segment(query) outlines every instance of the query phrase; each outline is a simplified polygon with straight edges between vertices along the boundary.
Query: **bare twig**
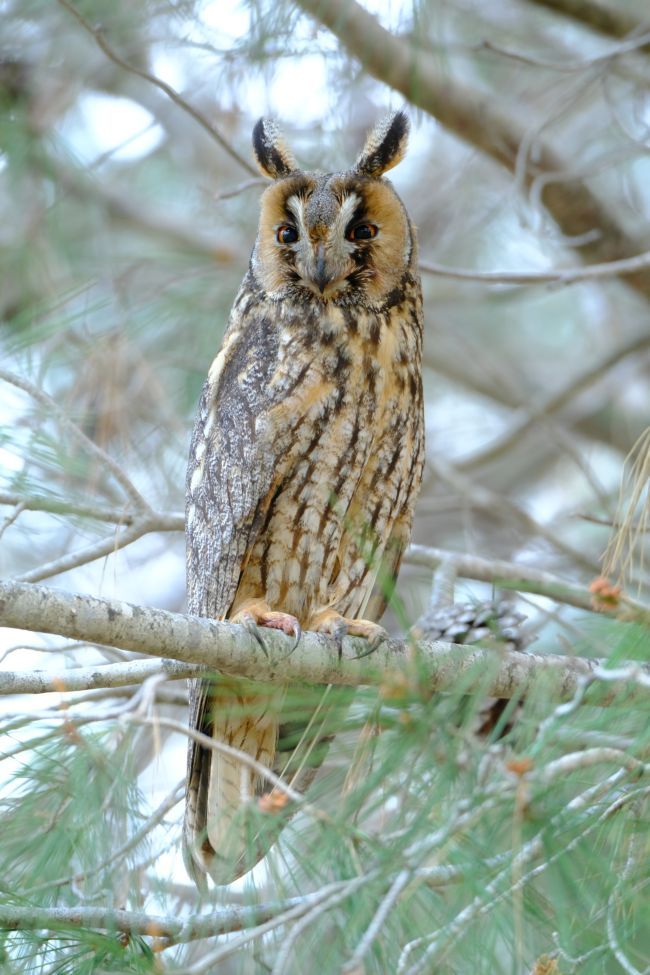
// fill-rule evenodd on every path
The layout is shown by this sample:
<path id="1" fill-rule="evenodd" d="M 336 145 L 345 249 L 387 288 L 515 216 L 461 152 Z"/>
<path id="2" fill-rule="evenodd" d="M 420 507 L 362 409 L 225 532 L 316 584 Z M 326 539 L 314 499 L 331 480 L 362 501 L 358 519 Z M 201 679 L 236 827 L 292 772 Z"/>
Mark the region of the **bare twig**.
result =
<path id="1" fill-rule="evenodd" d="M 131 526 L 142 517 L 140 513 L 124 509 L 82 504 L 44 495 L 28 495 L 16 492 L 0 491 L 0 505 L 21 505 L 25 511 L 42 511 L 57 515 L 68 515 L 93 519 L 99 521 L 113 523 L 125 526 Z M 164 532 L 184 530 L 184 514 L 175 512 L 152 512 L 147 517 L 148 531 Z"/>
<path id="2" fill-rule="evenodd" d="M 0 540 L 7 529 L 16 522 L 20 515 L 25 509 L 25 505 L 21 502 L 16 502 L 14 509 L 4 520 L 0 525 Z"/>
<path id="3" fill-rule="evenodd" d="M 151 718 L 134 713 L 124 713 L 120 719 L 126 722 L 152 726 L 156 728 L 165 728 L 190 738 L 206 749 L 218 752 L 235 759 L 240 763 L 247 766 L 268 783 L 315 818 L 331 824 L 331 817 L 307 801 L 303 795 L 270 769 L 251 755 L 220 740 L 195 730 L 184 723 L 158 715 Z"/>
<path id="4" fill-rule="evenodd" d="M 500 516 L 507 518 L 508 522 L 517 524 L 522 530 L 532 536 L 544 539 L 558 551 L 566 556 L 576 565 L 594 575 L 598 574 L 600 566 L 597 562 L 586 557 L 583 553 L 566 542 L 549 527 L 533 518 L 520 504 L 474 481 L 455 466 L 447 463 L 440 458 L 430 459 L 427 463 L 440 480 L 450 485 L 462 498 L 473 506 L 483 510 L 493 517 Z"/>
<path id="5" fill-rule="evenodd" d="M 100 48 L 110 60 L 128 72 L 142 79 L 155 86 L 171 99 L 174 103 L 195 120 L 211 138 L 243 168 L 253 176 L 258 176 L 256 169 L 233 148 L 228 141 L 202 113 L 190 104 L 171 86 L 152 74 L 125 61 L 113 48 L 108 42 L 104 31 L 99 27 L 93 27 L 73 4 L 67 0 L 58 0 L 59 4 L 72 15 L 85 31 L 93 37 Z"/>
<path id="6" fill-rule="evenodd" d="M 342 972 L 342 975 L 353 975 L 363 970 L 363 959 L 380 933 L 383 926 L 393 906 L 412 877 L 412 870 L 401 870 L 395 878 L 388 891 L 382 900 L 364 934 Z"/>
<path id="7" fill-rule="evenodd" d="M 72 552 L 46 563 L 15 577 L 16 582 L 35 583 L 104 557 L 116 552 L 142 537 L 148 531 L 143 522 L 139 522 L 124 530 L 83 548 Z"/>
<path id="8" fill-rule="evenodd" d="M 288 964 L 294 944 L 306 928 L 325 912 L 349 897 L 360 887 L 366 885 L 377 871 L 359 877 L 355 877 L 348 881 L 347 886 L 338 892 L 334 892 L 327 900 L 311 908 L 288 933 L 277 954 L 271 975 L 281 975 L 288 970 Z"/>
<path id="9" fill-rule="evenodd" d="M 650 966 L 646 966 L 640 971 L 627 956 L 620 942 L 616 931 L 614 914 L 617 907 L 622 914 L 623 908 L 621 904 L 621 895 L 627 887 L 629 875 L 634 865 L 643 861 L 643 851 L 640 846 L 640 830 L 638 836 L 632 835 L 629 839 L 630 848 L 625 864 L 612 893 L 608 900 L 606 920 L 607 937 L 610 950 L 623 970 L 628 975 L 647 975 L 650 971 Z"/>
<path id="10" fill-rule="evenodd" d="M 294 899 L 297 903 L 288 906 L 284 913 L 277 912 L 268 921 L 232 940 L 227 944 L 206 955 L 195 964 L 188 967 L 176 970 L 175 975 L 210 975 L 217 970 L 215 966 L 239 950 L 247 943 L 290 921 L 296 920 L 309 912 L 317 911 L 319 913 L 328 908 L 334 902 L 348 897 L 359 887 L 366 883 L 368 879 L 367 875 L 349 880 L 335 881 L 304 897 Z"/>
<path id="11" fill-rule="evenodd" d="M 602 54 L 587 58 L 569 58 L 561 61 L 544 58 L 523 53 L 486 40 L 474 44 L 462 45 L 455 47 L 451 46 L 452 53 L 459 49 L 461 53 L 478 53 L 487 52 L 534 67 L 561 73 L 574 73 L 588 70 L 595 67 L 607 65 L 626 54 L 634 53 L 647 47 L 650 43 L 650 35 L 647 31 L 612 46 L 609 50 Z M 445 52 L 450 51 L 450 46 L 445 46 Z M 532 2 L 544 2 L 544 0 L 532 0 Z"/>
<path id="12" fill-rule="evenodd" d="M 586 281 L 600 280 L 633 274 L 650 268 L 650 250 L 636 256 L 580 267 L 543 271 L 518 272 L 500 271 L 482 271 L 450 267 L 425 260 L 419 262 L 420 270 L 425 273 L 458 280 L 497 285 L 518 285 L 560 284 L 565 285 Z"/>
<path id="13" fill-rule="evenodd" d="M 130 226 L 159 242 L 164 239 L 184 251 L 197 254 L 220 264 L 231 265 L 242 259 L 240 255 L 215 235 L 203 232 L 199 227 L 190 225 L 173 214 L 145 205 L 126 192 L 123 186 L 117 191 L 111 189 L 104 181 L 88 178 L 87 172 L 78 167 L 65 166 L 53 155 L 47 159 L 47 176 L 55 175 L 63 190 L 80 200 L 96 202 L 103 207 L 112 219 Z"/>
<path id="14" fill-rule="evenodd" d="M 21 505 L 23 510 L 32 511 L 42 511 L 59 515 L 71 515 L 92 518 L 96 520 L 130 525 L 137 516 L 115 508 L 107 508 L 100 506 L 83 505 L 44 495 L 26 495 L 16 492 L 0 491 L 0 505 Z"/>
<path id="15" fill-rule="evenodd" d="M 230 188 L 219 192 L 214 196 L 215 202 L 219 202 L 225 200 L 233 198 L 250 189 L 264 187 L 268 185 L 267 180 L 261 177 L 257 177 L 244 181 L 236 186 Z"/>
<path id="16" fill-rule="evenodd" d="M 593 596 L 586 587 L 577 586 L 552 573 L 505 560 L 482 558 L 474 555 L 451 552 L 447 550 L 414 544 L 407 549 L 404 561 L 410 564 L 433 568 L 453 558 L 459 576 L 490 583 L 502 588 L 511 588 L 520 591 L 546 596 L 558 602 L 587 610 L 594 610 Z M 648 608 L 625 597 L 625 605 L 631 613 L 641 619 L 647 618 Z M 617 615 L 621 610 L 613 607 L 603 607 L 602 612 Z"/>
<path id="17" fill-rule="evenodd" d="M 34 583 L 68 571 L 72 569 L 112 554 L 126 547 L 147 534 L 168 530 L 179 530 L 174 520 L 172 528 L 160 526 L 169 525 L 164 516 L 152 512 L 151 516 L 146 514 L 138 518 L 128 527 L 81 549 L 76 550 L 26 572 L 13 578 L 17 582 Z"/>
<path id="18" fill-rule="evenodd" d="M 138 685 L 150 677 L 160 675 L 169 680 L 179 680 L 202 675 L 205 668 L 195 663 L 155 659 L 137 660 L 113 664 L 68 668 L 55 675 L 50 671 L 33 670 L 28 672 L 14 672 L 17 678 L 15 682 L 6 676 L 12 672 L 6 671 L 0 672 L 0 693 L 11 694 L 18 693 L 35 694 L 55 692 L 64 694 L 103 689 L 118 689 Z"/>

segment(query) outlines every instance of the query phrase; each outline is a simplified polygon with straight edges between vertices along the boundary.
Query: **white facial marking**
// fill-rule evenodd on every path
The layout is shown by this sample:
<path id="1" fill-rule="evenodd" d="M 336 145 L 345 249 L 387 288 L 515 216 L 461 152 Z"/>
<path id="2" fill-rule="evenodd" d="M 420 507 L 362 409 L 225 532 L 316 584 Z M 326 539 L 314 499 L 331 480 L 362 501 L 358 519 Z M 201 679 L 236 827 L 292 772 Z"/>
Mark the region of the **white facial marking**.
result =
<path id="1" fill-rule="evenodd" d="M 295 193 L 286 200 L 286 207 L 294 217 L 300 238 L 307 237 L 307 232 L 304 220 L 304 199 Z"/>
<path id="2" fill-rule="evenodd" d="M 354 192 L 347 196 L 343 200 L 334 225 L 334 231 L 337 236 L 344 238 L 347 226 L 351 219 L 354 212 L 361 201 L 360 197 Z"/>

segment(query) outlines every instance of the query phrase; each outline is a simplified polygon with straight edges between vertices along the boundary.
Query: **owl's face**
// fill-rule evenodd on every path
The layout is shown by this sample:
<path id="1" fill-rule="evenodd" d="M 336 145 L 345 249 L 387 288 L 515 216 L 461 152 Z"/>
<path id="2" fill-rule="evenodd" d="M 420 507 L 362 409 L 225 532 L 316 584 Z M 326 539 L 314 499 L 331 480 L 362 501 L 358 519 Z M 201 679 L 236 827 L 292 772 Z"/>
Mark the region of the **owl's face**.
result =
<path id="1" fill-rule="evenodd" d="M 299 170 L 273 124 L 262 120 L 256 126 L 254 144 L 260 168 L 275 181 L 263 194 L 258 236 L 253 256 L 253 270 L 261 285 L 271 296 L 300 298 L 345 304 L 383 305 L 399 287 L 406 271 L 414 267 L 416 246 L 414 230 L 403 205 L 389 182 L 381 175 L 402 157 L 406 147 L 407 121 L 403 113 L 398 113 L 371 133 L 354 169 L 336 174 L 305 173 Z"/>

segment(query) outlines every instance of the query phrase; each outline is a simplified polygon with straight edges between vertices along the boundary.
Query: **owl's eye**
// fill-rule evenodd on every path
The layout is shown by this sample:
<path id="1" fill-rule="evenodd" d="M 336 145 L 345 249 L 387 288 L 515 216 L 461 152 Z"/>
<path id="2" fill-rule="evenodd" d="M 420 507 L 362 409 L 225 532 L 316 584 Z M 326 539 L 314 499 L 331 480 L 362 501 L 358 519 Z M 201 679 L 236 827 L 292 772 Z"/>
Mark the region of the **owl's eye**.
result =
<path id="1" fill-rule="evenodd" d="M 282 225 L 277 229 L 276 236 L 277 241 L 282 244 L 290 244 L 296 242 L 298 239 L 298 232 L 296 228 L 290 225 Z"/>
<path id="2" fill-rule="evenodd" d="M 378 232 L 378 228 L 375 224 L 363 223 L 350 228 L 346 235 L 349 241 L 362 241 L 369 240 L 375 237 Z"/>

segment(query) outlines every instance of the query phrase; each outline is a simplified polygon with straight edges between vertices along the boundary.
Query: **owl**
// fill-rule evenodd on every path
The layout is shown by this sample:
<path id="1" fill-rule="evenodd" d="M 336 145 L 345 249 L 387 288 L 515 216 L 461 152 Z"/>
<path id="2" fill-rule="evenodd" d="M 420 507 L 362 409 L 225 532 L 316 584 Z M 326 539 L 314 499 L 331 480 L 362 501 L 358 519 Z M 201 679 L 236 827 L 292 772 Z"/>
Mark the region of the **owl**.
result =
<path id="1" fill-rule="evenodd" d="M 383 175 L 404 157 L 409 121 L 402 111 L 382 120 L 369 135 L 353 168 L 331 173 L 301 171 L 274 121 L 261 118 L 253 129 L 253 148 L 260 170 L 272 181 L 261 197 L 259 228 L 247 271 L 233 305 L 221 350 L 209 368 L 193 430 L 187 478 L 186 528 L 188 609 L 191 614 L 245 624 L 263 640 L 263 628 L 277 628 L 299 640 L 303 628 L 327 634 L 339 642 L 346 633 L 367 638 L 371 648 L 386 635 L 379 624 L 410 536 L 414 505 L 422 477 L 424 441 L 421 371 L 422 311 L 415 229 L 400 198 Z M 258 768 L 271 768 L 295 789 L 304 790 L 316 771 L 327 735 L 319 707 L 300 723 L 283 714 L 284 688 L 219 676 L 190 681 L 190 727 L 253 757 Z M 207 874 L 218 884 L 230 883 L 266 854 L 268 846 L 244 815 L 270 787 L 251 765 L 190 740 L 183 846 L 187 869 L 201 887 Z"/>

